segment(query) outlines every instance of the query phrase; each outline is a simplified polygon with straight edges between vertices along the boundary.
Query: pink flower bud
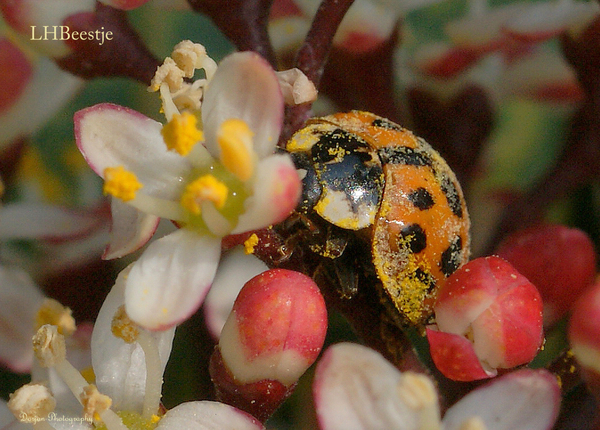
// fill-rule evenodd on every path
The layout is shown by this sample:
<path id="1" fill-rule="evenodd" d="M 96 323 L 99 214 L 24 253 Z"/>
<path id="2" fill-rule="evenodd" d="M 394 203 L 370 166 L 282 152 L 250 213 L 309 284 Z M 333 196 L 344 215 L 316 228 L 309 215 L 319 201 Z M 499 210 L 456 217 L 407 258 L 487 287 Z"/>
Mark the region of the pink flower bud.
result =
<path id="1" fill-rule="evenodd" d="M 222 331 L 218 348 L 211 360 L 211 374 L 221 400 L 248 412 L 260 419 L 266 419 L 292 391 L 297 380 L 316 359 L 322 347 L 327 329 L 327 314 L 324 300 L 318 288 L 311 278 L 297 272 L 281 269 L 274 269 L 262 273 L 247 282 L 236 299 L 231 313 Z"/>
<path id="2" fill-rule="evenodd" d="M 0 80 L 3 84 L 4 89 L 0 95 L 0 115 L 12 106 L 22 93 L 30 79 L 33 71 L 32 65 L 22 51 L 7 38 L 0 38 Z"/>
<path id="3" fill-rule="evenodd" d="M 569 323 L 568 334 L 571 347 L 574 354 L 582 369 L 582 374 L 590 390 L 595 394 L 597 399 L 600 399 L 600 324 L 597 323 L 600 321 L 600 282 L 596 282 L 592 287 L 588 288 L 575 304 L 573 308 L 573 312 Z"/>
<path id="4" fill-rule="evenodd" d="M 564 316 L 582 292 L 594 282 L 596 271 L 596 255 L 593 243 L 585 233 L 581 230 L 560 225 L 551 225 L 547 224 L 534 227 L 519 231 L 510 236 L 499 246 L 497 254 L 512 264 L 516 269 L 536 286 L 543 300 L 544 320 L 545 325 L 551 325 Z"/>
<path id="5" fill-rule="evenodd" d="M 494 376 L 497 368 L 510 368 L 527 363 L 534 358 L 543 341 L 542 318 L 542 300 L 534 285 L 518 272 L 506 261 L 496 256 L 474 259 L 456 271 L 439 290 L 437 302 L 434 308 L 438 328 L 430 327 L 427 334 L 433 361 L 441 372 L 450 379 L 467 381 Z"/>

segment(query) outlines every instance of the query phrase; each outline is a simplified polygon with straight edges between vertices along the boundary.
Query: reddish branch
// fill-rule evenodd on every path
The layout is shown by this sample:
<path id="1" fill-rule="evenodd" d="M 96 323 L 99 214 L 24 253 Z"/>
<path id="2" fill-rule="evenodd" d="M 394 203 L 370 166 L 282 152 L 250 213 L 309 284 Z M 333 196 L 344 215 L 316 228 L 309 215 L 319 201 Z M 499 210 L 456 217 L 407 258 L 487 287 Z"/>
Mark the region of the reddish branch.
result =
<path id="1" fill-rule="evenodd" d="M 259 53 L 275 67 L 276 62 L 275 55 L 268 34 L 268 21 L 272 0 L 230 0 L 226 1 L 218 0 L 187 0 L 193 9 L 208 16 L 224 34 L 240 51 L 251 50 Z"/>
<path id="2" fill-rule="evenodd" d="M 131 26 L 124 11 L 119 10 L 97 3 L 95 12 L 88 12 L 76 14 L 69 17 L 64 22 L 72 31 L 89 32 L 102 31 L 105 35 L 112 31 L 112 40 L 105 40 L 101 46 L 97 40 L 72 40 L 66 41 L 73 51 L 65 57 L 56 60 L 57 64 L 63 69 L 75 75 L 86 79 L 117 76 L 127 77 L 149 85 L 156 70 L 160 63 L 149 50 Z"/>

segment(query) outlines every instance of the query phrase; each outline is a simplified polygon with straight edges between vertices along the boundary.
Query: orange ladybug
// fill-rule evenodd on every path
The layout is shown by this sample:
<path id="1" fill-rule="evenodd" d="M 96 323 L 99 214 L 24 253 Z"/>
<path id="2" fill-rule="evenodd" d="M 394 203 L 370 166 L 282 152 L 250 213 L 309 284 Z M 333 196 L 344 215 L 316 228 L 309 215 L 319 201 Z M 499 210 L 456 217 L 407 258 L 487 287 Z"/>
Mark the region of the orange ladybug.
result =
<path id="1" fill-rule="evenodd" d="M 369 248 L 370 263 L 385 292 L 404 321 L 412 325 L 423 324 L 431 315 L 438 287 L 452 273 L 468 260 L 470 251 L 469 216 L 462 190 L 454 174 L 443 158 L 425 141 L 406 129 L 388 120 L 367 112 L 353 111 L 312 119 L 288 141 L 286 149 L 292 156 L 303 179 L 303 197 L 296 211 L 316 233 L 308 241 L 308 249 L 324 258 L 338 276 L 342 294 L 349 298 L 355 291 L 349 266 L 358 265 L 344 255 L 349 241 L 356 238 Z"/>

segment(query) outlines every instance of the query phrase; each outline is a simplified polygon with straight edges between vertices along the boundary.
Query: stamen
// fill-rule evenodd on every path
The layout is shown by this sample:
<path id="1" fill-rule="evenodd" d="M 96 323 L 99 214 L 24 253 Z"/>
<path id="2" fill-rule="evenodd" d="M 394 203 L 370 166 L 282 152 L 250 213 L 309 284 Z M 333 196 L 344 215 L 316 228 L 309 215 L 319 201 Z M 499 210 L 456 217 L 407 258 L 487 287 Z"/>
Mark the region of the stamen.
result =
<path id="1" fill-rule="evenodd" d="M 173 116 L 180 113 L 175 103 L 174 104 L 173 96 L 170 91 L 167 83 L 162 83 L 160 86 L 160 97 L 162 101 L 162 109 L 168 122 Z"/>
<path id="2" fill-rule="evenodd" d="M 431 381 L 427 376 L 410 372 L 404 372 L 397 386 L 397 395 L 404 401 L 406 405 L 413 409 L 419 416 L 420 429 L 424 429 L 437 430 L 441 429 L 441 424 L 440 415 L 435 387 Z"/>
<path id="3" fill-rule="evenodd" d="M 59 334 L 56 326 L 49 325 L 45 325 L 39 328 L 33 339 L 33 345 L 34 353 L 39 362 L 42 367 L 51 367 L 55 369 L 58 374 L 77 398 L 78 398 L 83 389 L 88 383 L 83 377 L 66 359 L 66 350 L 64 336 Z"/>
<path id="4" fill-rule="evenodd" d="M 118 308 L 113 318 L 111 330 L 113 334 L 128 343 L 132 343 L 137 341 L 144 352 L 146 368 L 146 382 L 142 418 L 149 419 L 157 413 L 160 405 L 162 382 L 162 368 L 158 348 L 154 339 L 147 331 L 138 326 L 128 317 L 124 304 Z"/>
<path id="5" fill-rule="evenodd" d="M 197 121 L 196 116 L 188 112 L 184 112 L 181 114 L 174 114 L 167 124 L 160 130 L 166 145 L 169 150 L 174 150 L 183 156 L 186 156 L 196 144 L 204 138 L 202 132 L 196 127 Z"/>
<path id="6" fill-rule="evenodd" d="M 163 218 L 178 221 L 184 221 L 185 215 L 180 205 L 177 201 L 170 200 L 141 193 L 137 193 L 135 199 L 128 201 L 127 204 L 143 212 L 151 214 Z"/>
<path id="7" fill-rule="evenodd" d="M 36 329 L 46 324 L 57 326 L 59 333 L 65 336 L 71 336 L 76 329 L 75 319 L 72 316 L 72 312 L 69 308 L 64 306 L 54 299 L 46 298 L 40 307 L 36 315 Z"/>
<path id="8" fill-rule="evenodd" d="M 158 67 L 153 78 L 152 79 L 151 84 L 148 90 L 152 92 L 159 90 L 162 84 L 166 83 L 169 87 L 170 92 L 174 92 L 181 88 L 185 74 L 183 70 L 180 69 L 172 58 L 166 57 L 162 65 Z"/>
<path id="9" fill-rule="evenodd" d="M 162 367 L 157 344 L 155 340 L 147 330 L 141 330 L 137 341 L 144 351 L 146 368 L 146 382 L 143 406 L 142 418 L 146 419 L 150 419 L 157 414 L 160 406 L 161 392 L 163 382 L 162 377 Z"/>
<path id="10" fill-rule="evenodd" d="M 222 208 L 227 200 L 228 192 L 228 187 L 212 175 L 208 174 L 199 178 L 188 184 L 181 198 L 181 205 L 191 213 L 198 216 L 201 212 L 201 206 L 203 202 L 210 201 L 218 208 Z"/>
<path id="11" fill-rule="evenodd" d="M 87 385 L 83 390 L 79 398 L 80 402 L 84 407 L 84 417 L 88 419 L 92 419 L 96 421 L 102 421 L 108 430 L 129 430 L 123 423 L 120 417 L 113 411 L 110 408 L 112 401 L 108 396 L 99 393 L 95 385 Z"/>
<path id="12" fill-rule="evenodd" d="M 33 344 L 34 353 L 39 362 L 42 367 L 53 367 L 57 364 L 65 360 L 66 356 L 66 349 L 64 336 L 58 333 L 57 326 L 46 324 L 39 328 L 32 340 Z"/>
<path id="13" fill-rule="evenodd" d="M 45 385 L 37 383 L 31 383 L 23 386 L 10 395 L 7 405 L 10 410 L 20 422 L 33 424 L 33 428 L 37 430 L 44 430 L 55 429 L 46 421 L 48 414 L 55 410 L 56 402 L 50 391 Z"/>
<path id="14" fill-rule="evenodd" d="M 114 168 L 108 166 L 104 171 L 104 176 L 105 180 L 103 189 L 104 195 L 112 195 L 126 202 L 133 200 L 136 196 L 136 191 L 144 186 L 138 181 L 134 173 L 125 170 L 123 166 L 119 166 Z"/>
<path id="15" fill-rule="evenodd" d="M 83 411 L 85 419 L 99 421 L 101 414 L 110 408 L 112 401 L 109 397 L 100 393 L 95 385 L 91 384 L 84 387 L 80 396 L 80 401 L 84 408 Z"/>
<path id="16" fill-rule="evenodd" d="M 251 178 L 254 172 L 254 156 L 252 148 L 253 142 L 252 143 L 253 133 L 249 127 L 244 121 L 237 119 L 230 119 L 225 121 L 221 124 L 217 138 L 221 153 L 220 159 L 222 163 L 228 170 L 242 181 L 246 181 Z"/>
<path id="17" fill-rule="evenodd" d="M 193 77 L 195 69 L 200 69 L 202 66 L 207 55 L 205 47 L 200 44 L 191 42 L 190 40 L 184 40 L 176 45 L 172 53 L 172 57 L 176 64 L 184 73 L 185 77 L 189 78 Z"/>

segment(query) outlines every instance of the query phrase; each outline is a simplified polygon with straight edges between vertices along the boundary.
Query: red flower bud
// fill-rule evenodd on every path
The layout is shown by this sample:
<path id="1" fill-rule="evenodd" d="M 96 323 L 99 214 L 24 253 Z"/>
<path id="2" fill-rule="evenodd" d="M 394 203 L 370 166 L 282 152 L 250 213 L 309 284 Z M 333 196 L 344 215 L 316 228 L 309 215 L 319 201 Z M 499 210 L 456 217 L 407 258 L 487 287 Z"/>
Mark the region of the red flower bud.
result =
<path id="1" fill-rule="evenodd" d="M 218 348 L 211 361 L 211 375 L 220 399 L 252 414 L 261 420 L 267 418 L 291 392 L 298 379 L 316 359 L 322 348 L 327 328 L 327 314 L 324 300 L 318 288 L 311 278 L 297 272 L 281 269 L 275 269 L 264 272 L 247 282 L 236 299 L 231 313 L 222 331 Z M 256 405 L 262 405 L 261 411 L 256 410 Z"/>
<path id="2" fill-rule="evenodd" d="M 543 341 L 542 318 L 542 301 L 534 285 L 512 267 L 509 263 L 498 257 L 492 256 L 473 260 L 456 271 L 439 290 L 437 302 L 434 308 L 437 326 L 428 328 L 428 337 L 432 357 L 439 370 L 447 377 L 457 380 L 472 380 L 495 376 L 497 368 L 510 368 L 532 361 Z"/>
<path id="3" fill-rule="evenodd" d="M 596 282 L 592 287 L 588 288 L 584 294 L 579 298 L 574 306 L 568 329 L 569 341 L 573 352 L 582 369 L 582 374 L 590 389 L 600 401 L 600 323 L 600 282 Z"/>
<path id="4" fill-rule="evenodd" d="M 552 324 L 564 316 L 582 292 L 595 281 L 596 269 L 596 255 L 593 244 L 589 237 L 581 230 L 560 225 L 541 225 L 516 232 L 503 241 L 498 249 L 497 254 L 512 264 L 516 269 L 536 286 L 543 300 L 544 308 L 544 322 L 547 326 Z"/>

